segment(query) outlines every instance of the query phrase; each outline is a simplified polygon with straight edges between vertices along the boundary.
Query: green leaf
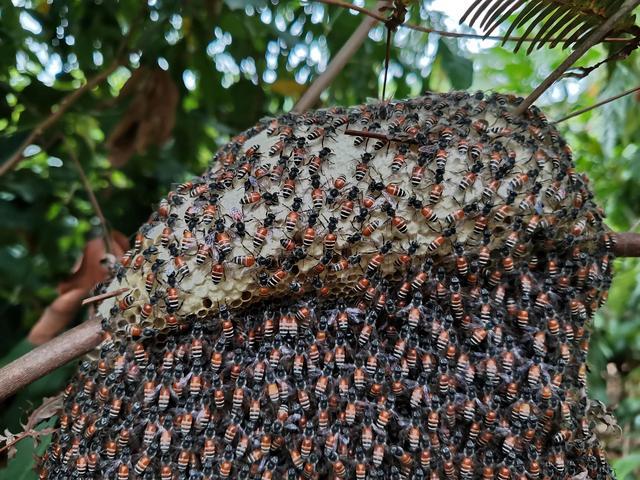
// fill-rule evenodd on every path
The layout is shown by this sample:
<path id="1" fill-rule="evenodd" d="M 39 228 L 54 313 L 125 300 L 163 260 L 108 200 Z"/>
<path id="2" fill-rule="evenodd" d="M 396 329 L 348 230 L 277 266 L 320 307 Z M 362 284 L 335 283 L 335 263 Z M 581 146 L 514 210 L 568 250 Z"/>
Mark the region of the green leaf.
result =
<path id="1" fill-rule="evenodd" d="M 438 54 L 442 61 L 442 67 L 449 79 L 454 89 L 465 89 L 471 86 L 473 79 L 473 61 L 466 58 L 455 52 L 453 48 L 449 46 L 445 40 L 441 38 L 438 43 Z"/>
<path id="2" fill-rule="evenodd" d="M 616 473 L 619 480 L 630 480 L 637 477 L 632 476 L 633 472 L 637 473 L 640 466 L 640 453 L 633 453 L 614 460 L 612 461 L 612 465 Z"/>

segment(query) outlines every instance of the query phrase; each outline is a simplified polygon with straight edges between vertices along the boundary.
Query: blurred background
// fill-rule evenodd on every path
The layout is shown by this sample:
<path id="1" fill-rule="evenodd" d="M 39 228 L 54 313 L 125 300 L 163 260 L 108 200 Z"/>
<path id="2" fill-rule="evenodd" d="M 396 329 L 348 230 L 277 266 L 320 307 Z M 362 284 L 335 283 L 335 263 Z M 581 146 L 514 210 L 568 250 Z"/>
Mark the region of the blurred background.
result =
<path id="1" fill-rule="evenodd" d="M 5 162 L 61 99 L 97 76 L 97 87 L 87 90 L 53 126 L 28 147 L 18 167 L 0 178 L 0 367 L 86 316 L 78 301 L 101 275 L 100 259 L 104 253 L 102 222 L 90 195 L 94 193 L 112 237 L 111 250 L 117 254 L 171 186 L 203 171 L 219 146 L 264 116 L 288 112 L 364 18 L 353 11 L 311 2 L 252 0 L 14 0 L 0 5 L 0 164 Z M 513 53 L 511 45 L 473 39 L 450 39 L 401 28 L 393 36 L 387 93 L 399 98 L 452 89 L 489 90 L 526 95 L 569 54 L 559 48 Z M 607 306 L 596 317 L 590 355 L 590 394 L 615 410 L 619 426 L 603 433 L 619 479 L 639 478 L 640 451 L 640 265 L 636 259 L 619 259 Z M 599 204 L 607 211 L 607 223 L 614 231 L 637 231 L 640 224 L 640 95 L 631 95 L 558 125 L 573 149 L 579 171 L 588 173 Z M 604 65 L 585 78 L 567 78 L 557 82 L 537 103 L 552 120 L 638 85 L 640 58 L 636 53 L 625 60 Z M 372 28 L 363 46 L 323 94 L 319 105 L 356 104 L 381 95 L 386 35 L 383 25 Z M 42 400 L 63 388 L 75 365 L 69 365 L 38 381 L 0 405 L 0 435 L 11 440 Z M 447 31 L 474 32 L 457 21 L 471 1 L 426 0 L 413 2 L 407 21 Z M 0 454 L 0 479 L 32 479 L 33 453 L 42 453 L 48 438 L 45 430 L 36 443 L 28 437 Z M 578 66 L 590 66 L 607 57 L 607 46 L 597 46 L 581 59 Z M 375 2 L 359 0 L 354 3 L 373 9 Z"/>

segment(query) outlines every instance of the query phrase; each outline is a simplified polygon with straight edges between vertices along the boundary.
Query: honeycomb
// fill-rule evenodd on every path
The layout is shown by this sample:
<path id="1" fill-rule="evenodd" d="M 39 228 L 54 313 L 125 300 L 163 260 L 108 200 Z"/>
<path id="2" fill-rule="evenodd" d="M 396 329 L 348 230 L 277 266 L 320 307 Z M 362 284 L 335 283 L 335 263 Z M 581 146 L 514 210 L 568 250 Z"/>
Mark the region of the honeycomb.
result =
<path id="1" fill-rule="evenodd" d="M 610 283 L 613 240 L 603 223 L 603 212 L 594 204 L 586 177 L 575 170 L 570 148 L 536 106 L 520 117 L 511 113 L 522 99 L 507 94 L 455 92 L 265 119 L 223 146 L 204 175 L 174 187 L 138 232 L 132 249 L 122 258 L 104 292 L 130 288 L 98 307 L 106 337 L 98 352 L 84 361 L 66 391 L 59 427 L 40 467 L 40 478 L 285 479 L 606 479 L 614 477 L 592 428 L 599 413 L 587 396 L 586 365 L 592 315 L 605 300 Z"/>

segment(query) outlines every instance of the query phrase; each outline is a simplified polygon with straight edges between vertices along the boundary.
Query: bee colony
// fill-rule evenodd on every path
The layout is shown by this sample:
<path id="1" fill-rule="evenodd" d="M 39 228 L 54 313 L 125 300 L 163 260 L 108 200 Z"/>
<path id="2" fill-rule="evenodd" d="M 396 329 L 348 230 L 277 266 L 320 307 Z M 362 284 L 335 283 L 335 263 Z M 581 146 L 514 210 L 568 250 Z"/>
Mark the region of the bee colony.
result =
<path id="1" fill-rule="evenodd" d="M 518 118 L 511 113 L 521 99 L 508 95 L 458 92 L 345 108 L 340 107 L 264 120 L 223 146 L 204 175 L 174 188 L 140 229 L 104 291 L 130 290 L 100 304 L 105 340 L 94 357 L 86 359 L 66 391 L 59 428 L 40 466 L 40 478 L 283 479 L 606 479 L 614 477 L 593 431 L 593 418 L 586 390 L 586 363 L 592 314 L 605 301 L 611 278 L 612 243 L 584 176 L 575 171 L 569 146 L 535 106 Z"/>

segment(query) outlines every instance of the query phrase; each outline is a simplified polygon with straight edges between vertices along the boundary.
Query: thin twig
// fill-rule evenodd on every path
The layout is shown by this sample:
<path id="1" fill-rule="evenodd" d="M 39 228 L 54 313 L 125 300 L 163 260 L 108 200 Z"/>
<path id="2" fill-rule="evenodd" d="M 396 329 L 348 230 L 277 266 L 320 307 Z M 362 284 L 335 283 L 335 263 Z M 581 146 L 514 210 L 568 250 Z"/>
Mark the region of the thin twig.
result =
<path id="1" fill-rule="evenodd" d="M 10 449 L 19 442 L 24 439 L 29 437 L 34 438 L 39 438 L 37 437 L 48 435 L 56 431 L 56 428 L 51 427 L 40 430 L 36 430 L 32 429 L 27 431 L 22 432 L 14 436 L 12 440 L 8 442 L 0 448 L 0 454 L 1 454 Z"/>
<path id="2" fill-rule="evenodd" d="M 5 436 L 6 443 L 0 449 L 0 454 L 10 449 L 19 442 L 25 438 L 32 438 L 37 441 L 39 437 L 47 435 L 53 432 L 56 428 L 44 428 L 40 430 L 35 429 L 40 423 L 49 419 L 58 413 L 63 404 L 63 392 L 51 397 L 45 397 L 41 405 L 35 409 L 30 415 L 27 422 L 22 428 L 25 430 L 15 435 Z"/>
<path id="3" fill-rule="evenodd" d="M 408 23 L 404 23 L 399 26 L 426 33 L 434 33 L 444 37 L 457 38 L 472 38 L 484 40 L 511 41 L 519 41 L 528 42 L 541 41 L 545 43 L 558 42 L 565 42 L 569 39 L 564 38 L 560 39 L 551 38 L 547 40 L 541 40 L 534 37 L 527 37 L 511 36 L 507 37 L 479 34 L 459 32 L 453 32 L 434 29 L 415 24 Z M 351 9 L 384 23 L 388 20 L 385 17 L 365 8 L 357 6 L 341 0 L 312 0 L 319 3 Z M 628 42 L 633 37 L 607 37 L 602 41 L 609 42 Z"/>
<path id="4" fill-rule="evenodd" d="M 71 329 L 46 343 L 34 349 L 0 369 L 0 401 L 12 395 L 17 391 L 72 360 L 94 349 L 102 341 L 101 323 L 96 319 L 90 319 L 75 328 Z"/>
<path id="5" fill-rule="evenodd" d="M 318 100 L 322 92 L 332 83 L 335 78 L 349 61 L 364 42 L 367 37 L 369 32 L 378 21 L 385 21 L 385 18 L 376 15 L 376 17 L 365 18 L 342 47 L 332 59 L 324 72 L 317 78 L 313 82 L 293 107 L 292 111 L 297 112 L 304 112 L 313 106 Z M 389 4 L 387 1 L 379 1 L 376 8 L 380 8 Z"/>
<path id="6" fill-rule="evenodd" d="M 416 143 L 415 139 L 408 137 L 404 138 L 392 137 L 382 133 L 367 131 L 347 129 L 344 133 L 351 136 L 359 136 L 367 138 L 373 138 L 381 140 L 388 142 L 405 143 Z"/>
<path id="7" fill-rule="evenodd" d="M 566 116 L 561 118 L 552 123 L 556 124 L 571 118 L 582 114 L 606 104 L 625 96 L 640 90 L 640 86 L 635 87 L 614 96 L 607 98 L 593 105 L 575 111 Z"/>
<path id="8" fill-rule="evenodd" d="M 355 136 L 359 136 L 367 138 L 371 138 L 380 139 L 385 141 L 389 141 L 389 137 L 385 134 L 381 133 L 366 131 L 348 129 L 344 131 L 346 135 Z"/>
<path id="9" fill-rule="evenodd" d="M 121 65 L 121 60 L 118 58 L 113 62 L 104 70 L 92 78 L 85 84 L 62 99 L 58 105 L 52 109 L 52 113 L 35 127 L 34 129 L 22 143 L 15 153 L 3 164 L 0 167 L 0 177 L 14 168 L 24 159 L 24 151 L 30 145 L 47 130 L 59 120 L 67 110 L 81 98 L 84 94 L 103 82 L 107 77 Z"/>
<path id="10" fill-rule="evenodd" d="M 26 431 L 31 430 L 36 428 L 38 424 L 45 420 L 47 420 L 53 416 L 62 408 L 64 399 L 64 392 L 60 392 L 53 396 L 44 398 L 40 406 L 34 409 L 29 416 L 27 423 L 23 427 Z"/>
<path id="11" fill-rule="evenodd" d="M 385 55 L 384 76 L 383 83 L 382 96 L 381 100 L 384 101 L 385 99 L 387 83 L 389 63 L 390 61 L 390 51 L 392 34 L 392 30 L 389 28 L 387 28 L 386 51 Z"/>
<path id="12" fill-rule="evenodd" d="M 325 4 L 353 10 L 366 15 L 379 21 L 383 23 L 387 21 L 386 17 L 378 14 L 371 10 L 344 1 L 338 0 L 312 0 L 319 3 L 323 3 Z"/>
<path id="13" fill-rule="evenodd" d="M 577 47 L 534 91 L 514 110 L 513 115 L 520 115 L 526 111 L 551 85 L 563 75 L 565 71 L 569 68 L 592 47 L 601 41 L 617 22 L 632 11 L 636 6 L 640 4 L 640 0 L 626 0 L 620 8 L 599 27 L 593 32 L 583 41 Z"/>
<path id="14" fill-rule="evenodd" d="M 104 300 L 121 294 L 129 291 L 131 288 L 124 288 L 118 289 L 113 291 L 94 296 L 85 298 L 82 302 L 83 306 Z"/>
<path id="15" fill-rule="evenodd" d="M 114 252 L 113 243 L 106 219 L 100 206 L 93 190 L 81 164 L 72 148 L 68 148 L 68 153 L 77 168 L 79 175 L 90 202 L 100 222 L 102 229 L 102 233 L 105 243 L 106 253 L 110 254 Z"/>

